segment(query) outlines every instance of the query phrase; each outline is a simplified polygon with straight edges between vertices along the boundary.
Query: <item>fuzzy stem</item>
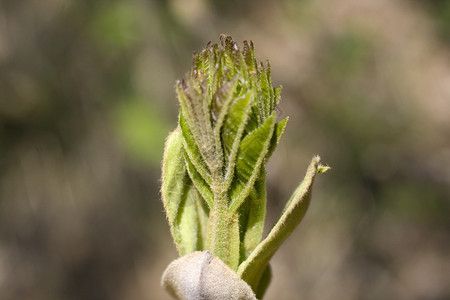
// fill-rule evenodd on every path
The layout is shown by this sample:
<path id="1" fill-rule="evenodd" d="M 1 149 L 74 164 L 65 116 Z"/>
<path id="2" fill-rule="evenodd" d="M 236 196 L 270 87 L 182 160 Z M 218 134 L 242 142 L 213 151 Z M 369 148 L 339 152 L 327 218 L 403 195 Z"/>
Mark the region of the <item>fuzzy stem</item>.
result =
<path id="1" fill-rule="evenodd" d="M 211 212 L 208 227 L 208 249 L 215 255 L 227 263 L 227 254 L 228 248 L 227 246 L 229 238 L 229 230 L 227 225 L 228 221 L 227 214 L 227 198 L 225 193 L 215 192 L 214 195 L 214 206 Z"/>
<path id="2" fill-rule="evenodd" d="M 236 271 L 239 263 L 239 221 L 237 213 L 230 213 L 228 210 L 228 194 L 223 191 L 219 190 L 214 193 L 214 207 L 210 214 L 208 229 L 208 240 L 207 249 L 211 251 L 214 255 L 218 257 L 233 269 Z"/>

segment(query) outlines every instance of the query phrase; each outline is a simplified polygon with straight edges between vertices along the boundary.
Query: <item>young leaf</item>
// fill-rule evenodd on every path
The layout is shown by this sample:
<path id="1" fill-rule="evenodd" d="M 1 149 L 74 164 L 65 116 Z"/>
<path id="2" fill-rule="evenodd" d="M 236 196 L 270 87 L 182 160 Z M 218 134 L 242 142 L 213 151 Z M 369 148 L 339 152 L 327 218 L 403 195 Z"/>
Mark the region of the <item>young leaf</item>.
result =
<path id="1" fill-rule="evenodd" d="M 270 263 L 269 265 L 268 263 L 261 277 L 256 294 L 257 299 L 262 299 L 270 283 L 272 275 Z"/>
<path id="2" fill-rule="evenodd" d="M 197 245 L 196 250 L 202 251 L 206 249 L 207 237 L 207 227 L 209 218 L 209 214 L 210 210 L 207 205 L 205 201 L 196 189 L 192 188 L 193 197 L 195 197 L 195 206 L 197 215 L 198 225 L 198 231 Z"/>
<path id="3" fill-rule="evenodd" d="M 279 102 L 281 98 L 281 92 L 282 88 L 280 85 L 279 87 L 273 88 L 273 93 L 274 101 L 273 103 L 274 105 L 272 109 L 275 109 L 275 106 L 278 105 Z"/>
<path id="4" fill-rule="evenodd" d="M 180 255 L 184 255 L 198 250 L 198 245 L 201 244 L 199 232 L 200 228 L 199 227 L 196 202 L 195 189 L 190 185 L 186 185 L 187 189 L 181 202 L 179 208 L 178 214 L 176 219 L 174 223 L 174 227 L 179 235 L 179 243 L 178 248 Z"/>
<path id="5" fill-rule="evenodd" d="M 164 206 L 169 223 L 171 232 L 180 255 L 182 255 L 196 250 L 198 227 L 196 226 L 197 218 L 197 213 L 195 210 L 195 200 L 192 193 L 192 184 L 185 170 L 183 155 L 182 138 L 180 130 L 177 129 L 167 138 L 163 164 L 163 174 L 162 197 Z"/>
<path id="6" fill-rule="evenodd" d="M 251 75 L 253 73 L 255 74 L 257 69 L 257 65 L 254 52 L 254 46 L 252 41 L 251 40 L 249 44 L 247 41 L 244 41 L 244 45 L 243 52 L 244 59 L 248 69 L 248 71 Z"/>
<path id="7" fill-rule="evenodd" d="M 244 261 L 261 241 L 264 228 L 264 223 L 266 212 L 266 177 L 264 168 L 261 168 L 259 177 L 257 179 L 252 190 L 249 194 L 243 205 L 239 209 L 240 216 L 241 236 L 242 244 L 241 242 L 240 262 Z"/>
<path id="8" fill-rule="evenodd" d="M 238 83 L 237 76 L 230 80 L 232 81 L 223 82 L 214 95 L 212 101 L 212 105 L 211 112 L 214 125 L 214 138 L 215 142 L 216 152 L 218 154 L 217 159 L 223 160 L 223 148 L 222 144 L 221 131 L 224 120 L 228 112 L 228 109 L 235 95 L 236 87 Z"/>
<path id="9" fill-rule="evenodd" d="M 200 174 L 204 181 L 210 185 L 212 181 L 211 178 L 210 172 L 204 161 L 199 149 L 197 145 L 195 140 L 194 140 L 192 132 L 188 124 L 182 110 L 179 117 L 179 123 L 184 140 L 184 149 L 190 161 L 193 165 L 196 171 Z"/>
<path id="10" fill-rule="evenodd" d="M 226 167 L 224 188 L 227 189 L 231 183 L 234 175 L 236 160 L 236 158 L 241 140 L 247 121 L 251 104 L 253 101 L 253 92 L 251 90 L 240 97 L 235 98 L 224 121 L 224 126 L 222 132 L 222 137 L 225 159 L 227 163 Z"/>
<path id="11" fill-rule="evenodd" d="M 269 234 L 257 247 L 246 260 L 239 266 L 238 273 L 254 290 L 258 290 L 258 286 L 263 272 L 267 265 L 269 260 L 284 241 L 288 237 L 301 221 L 309 205 L 311 194 L 312 185 L 316 174 L 321 166 L 319 164 L 320 159 L 317 155 L 312 161 L 301 184 L 296 189 L 282 215 Z"/>
<path id="12" fill-rule="evenodd" d="M 279 122 L 275 124 L 274 134 L 273 134 L 270 146 L 268 151 L 267 158 L 269 158 L 272 154 L 279 142 L 285 130 L 289 117 L 286 117 L 286 118 Z"/>
<path id="13" fill-rule="evenodd" d="M 185 158 L 186 166 L 189 176 L 193 183 L 196 188 L 208 205 L 209 208 L 212 209 L 214 205 L 213 198 L 213 194 L 208 184 L 203 178 L 197 170 L 191 161 L 188 155 L 185 152 Z"/>
<path id="14" fill-rule="evenodd" d="M 176 87 L 179 101 L 181 106 L 180 117 L 184 118 L 186 125 L 180 126 L 185 136 L 190 135 L 192 136 L 192 140 L 196 145 L 203 161 L 207 166 L 211 174 L 218 170 L 217 161 L 215 155 L 215 146 L 212 127 L 210 109 L 210 102 L 208 98 L 207 81 L 193 78 L 188 78 L 191 80 L 186 80 L 178 81 Z M 189 147 L 188 150 L 194 151 L 194 148 Z M 186 130 L 188 127 L 189 133 Z M 193 77 L 199 76 L 198 74 Z"/>
<path id="15" fill-rule="evenodd" d="M 275 115 L 273 114 L 261 126 L 246 136 L 245 136 L 240 145 L 237 157 L 236 167 L 236 171 L 235 175 L 236 179 L 231 187 L 230 196 L 231 202 L 229 208 L 229 212 L 235 212 L 243 202 L 250 192 L 259 174 L 259 171 L 266 157 L 274 129 L 274 121 Z"/>
<path id="16" fill-rule="evenodd" d="M 211 110 L 213 121 L 215 125 L 215 130 L 219 134 L 222 127 L 223 121 L 228 111 L 228 107 L 232 100 L 238 83 L 236 75 L 231 81 L 225 81 L 221 84 L 219 89 L 215 92 L 212 98 L 212 105 Z"/>
<path id="17" fill-rule="evenodd" d="M 269 111 L 271 112 L 275 109 L 275 105 L 276 99 L 274 94 L 274 90 L 276 90 L 272 87 L 271 80 L 271 68 L 270 63 L 271 62 L 267 61 L 267 66 L 265 70 L 267 79 L 268 81 L 268 91 L 270 99 L 269 104 L 270 104 Z"/>
<path id="18" fill-rule="evenodd" d="M 270 82 L 270 77 L 268 77 L 268 73 L 261 62 L 260 66 L 261 72 L 260 70 L 258 81 L 258 105 L 263 116 L 263 121 L 269 116 L 272 111 L 271 109 L 272 105 L 272 96 L 273 90 L 272 86 Z M 270 76 L 270 70 L 269 73 Z"/>

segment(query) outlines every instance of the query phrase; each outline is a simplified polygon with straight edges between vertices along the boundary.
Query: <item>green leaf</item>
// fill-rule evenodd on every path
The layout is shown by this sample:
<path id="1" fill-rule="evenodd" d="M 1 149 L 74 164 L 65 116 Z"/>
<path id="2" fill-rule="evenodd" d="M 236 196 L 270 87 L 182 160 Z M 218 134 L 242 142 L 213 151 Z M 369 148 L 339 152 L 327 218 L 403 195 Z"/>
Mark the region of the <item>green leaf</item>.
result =
<path id="1" fill-rule="evenodd" d="M 248 133 L 252 132 L 258 128 L 259 125 L 263 123 L 263 121 L 260 115 L 258 106 L 253 104 L 251 108 L 251 112 L 249 114 L 249 118 L 246 125 L 245 132 Z"/>
<path id="2" fill-rule="evenodd" d="M 257 179 L 252 190 L 249 194 L 243 205 L 239 208 L 241 233 L 241 241 L 240 262 L 244 261 L 261 241 L 264 228 L 264 222 L 266 214 L 266 177 L 264 168 L 261 168 L 260 175 Z"/>
<path id="3" fill-rule="evenodd" d="M 185 152 L 185 158 L 186 166 L 189 176 L 193 183 L 196 188 L 208 205 L 209 208 L 212 209 L 214 205 L 213 198 L 213 194 L 208 184 L 207 183 L 200 174 L 192 163 L 188 155 Z"/>
<path id="4" fill-rule="evenodd" d="M 178 99 L 181 107 L 180 112 L 183 111 L 184 117 L 190 125 L 191 124 L 195 124 L 196 122 L 194 106 L 194 101 L 187 92 L 188 88 L 185 80 L 179 80 L 176 84 L 176 90 Z M 194 133 L 198 136 L 200 136 L 198 132 Z"/>
<path id="5" fill-rule="evenodd" d="M 270 82 L 270 77 L 268 77 L 268 73 L 264 67 L 264 66 L 261 62 L 260 66 L 261 72 L 260 70 L 258 81 L 258 106 L 260 107 L 259 111 L 261 112 L 264 120 L 271 114 L 272 110 L 271 111 L 272 103 L 272 96 L 273 90 L 272 86 Z"/>
<path id="6" fill-rule="evenodd" d="M 280 86 L 278 87 L 277 87 L 273 89 L 274 105 L 273 109 L 275 109 L 275 106 L 278 105 L 278 104 L 281 99 L 281 93 L 282 87 Z"/>
<path id="7" fill-rule="evenodd" d="M 254 52 L 254 46 L 252 41 L 251 40 L 249 44 L 247 41 L 244 41 L 243 53 L 244 59 L 248 69 L 248 71 L 250 74 L 252 73 L 256 74 L 257 66 L 257 65 Z"/>
<path id="8" fill-rule="evenodd" d="M 261 126 L 246 136 L 245 136 L 240 145 L 237 156 L 235 177 L 236 179 L 231 186 L 230 195 L 231 202 L 229 207 L 229 211 L 232 212 L 236 211 L 243 202 L 250 192 L 256 180 L 259 175 L 259 171 L 266 157 L 274 129 L 274 120 L 275 116 L 274 113 Z"/>
<path id="9" fill-rule="evenodd" d="M 279 122 L 275 124 L 274 134 L 273 134 L 272 138 L 267 157 L 268 158 L 270 157 L 281 139 L 282 136 L 285 130 L 289 117 L 286 117 L 286 118 Z"/>
<path id="10" fill-rule="evenodd" d="M 224 150 L 224 154 L 226 163 L 225 180 L 224 188 L 227 189 L 231 183 L 234 175 L 236 160 L 241 139 L 245 129 L 246 124 L 249 114 L 249 110 L 254 99 L 252 90 L 250 90 L 242 96 L 234 99 L 233 103 L 231 105 L 228 113 L 225 118 L 222 133 L 222 142 Z"/>
<path id="11" fill-rule="evenodd" d="M 185 137 L 192 141 L 189 145 L 188 151 L 201 153 L 202 160 L 206 160 L 206 154 L 199 148 L 195 149 L 192 145 L 202 145 L 208 142 L 206 139 L 207 137 L 207 129 L 205 125 L 205 118 L 203 114 L 203 110 L 202 95 L 198 94 L 192 86 L 194 84 L 190 81 L 181 80 L 176 83 L 176 89 L 181 108 L 180 109 L 180 121 L 179 121 L 181 129 Z M 207 161 L 204 162 L 208 165 Z"/>
<path id="12" fill-rule="evenodd" d="M 197 215 L 198 223 L 198 231 L 197 246 L 197 250 L 202 251 L 206 249 L 208 227 L 209 215 L 210 210 L 207 205 L 205 201 L 200 194 L 196 189 L 192 188 L 192 192 L 195 199 L 195 206 Z"/>
<path id="13" fill-rule="evenodd" d="M 210 185 L 212 181 L 211 178 L 210 172 L 207 166 L 204 161 L 196 142 L 193 137 L 193 134 L 188 123 L 185 118 L 183 111 L 181 111 L 179 117 L 179 123 L 184 140 L 184 143 L 183 143 L 185 151 L 190 161 L 193 165 L 196 171 L 200 174 L 204 181 Z"/>
<path id="14" fill-rule="evenodd" d="M 203 160 L 208 167 L 209 171 L 212 172 L 213 167 L 216 163 L 214 156 L 215 147 L 210 113 L 209 109 L 210 105 L 207 92 L 206 79 L 200 82 L 191 78 L 190 80 L 186 80 L 178 81 L 176 87 L 181 108 L 180 113 L 180 117 L 184 118 L 186 125 L 181 128 L 185 137 L 188 135 L 192 136 L 192 139 L 197 146 Z M 186 126 L 189 130 L 189 135 L 186 131 Z M 191 146 L 188 150 L 194 150 Z"/>
<path id="15" fill-rule="evenodd" d="M 210 90 L 209 92 L 210 98 L 215 93 L 218 87 L 218 83 L 220 78 L 219 74 L 221 71 L 221 64 L 220 59 L 218 53 L 220 52 L 218 48 L 218 45 L 216 44 L 211 43 L 210 46 L 205 49 L 205 56 L 208 61 L 209 66 L 210 66 L 209 70 L 205 71 L 206 74 L 208 74 L 208 85 Z"/>
<path id="16" fill-rule="evenodd" d="M 162 198 L 165 210 L 172 230 L 172 227 L 178 213 L 180 203 L 184 194 L 186 193 L 186 185 L 189 181 L 184 164 L 182 140 L 180 129 L 178 128 L 170 134 L 166 142 L 163 161 L 162 178 Z"/>
<path id="17" fill-rule="evenodd" d="M 258 290 L 257 288 L 256 295 L 257 299 L 262 299 L 270 283 L 272 275 L 270 263 L 269 265 L 268 263 L 263 273 L 259 283 L 258 286 Z"/>
<path id="18" fill-rule="evenodd" d="M 218 131 L 220 134 L 220 130 L 222 127 L 223 121 L 228 111 L 228 107 L 232 100 L 238 83 L 237 77 L 235 77 L 230 81 L 226 81 L 224 80 L 221 84 L 219 88 L 214 94 L 212 98 L 212 105 L 211 110 L 213 121 L 215 125 L 215 131 Z"/>
<path id="19" fill-rule="evenodd" d="M 186 192 L 180 203 L 179 209 L 176 221 L 174 222 L 174 226 L 176 230 L 179 235 L 179 241 L 178 250 L 181 255 L 185 255 L 193 252 L 199 250 L 197 247 L 201 243 L 200 239 L 199 230 L 200 230 L 197 212 L 197 208 L 195 202 L 197 201 L 197 197 L 195 195 L 195 188 L 190 184 L 185 186 L 187 187 Z"/>
<path id="20" fill-rule="evenodd" d="M 272 112 L 275 108 L 275 103 L 274 88 L 272 87 L 271 78 L 271 68 L 270 63 L 271 62 L 267 61 L 267 66 L 265 70 L 266 75 L 268 83 L 267 90 L 268 88 L 268 93 L 270 98 L 269 105 L 269 111 Z"/>
<path id="21" fill-rule="evenodd" d="M 186 171 L 183 156 L 182 136 L 178 127 L 175 131 L 170 134 L 166 142 L 163 164 L 162 176 L 163 180 L 162 189 L 162 197 L 164 206 L 169 223 L 171 232 L 179 253 L 182 255 L 196 250 L 198 226 L 196 225 L 197 221 L 197 214 L 192 205 L 194 202 L 191 189 L 192 185 Z"/>
<path id="22" fill-rule="evenodd" d="M 236 75 L 231 81 L 225 82 L 222 83 L 214 95 L 212 101 L 212 105 L 211 112 L 214 125 L 214 137 L 217 156 L 216 159 L 223 160 L 223 150 L 221 134 L 222 125 L 223 125 L 226 114 L 227 116 L 229 106 L 232 101 L 235 94 L 238 81 Z"/>
<path id="23" fill-rule="evenodd" d="M 297 188 L 288 203 L 282 215 L 269 234 L 257 247 L 246 260 L 239 266 L 238 273 L 254 290 L 258 290 L 258 285 L 264 270 L 270 259 L 279 247 L 284 241 L 288 237 L 301 221 L 305 214 L 309 206 L 312 186 L 315 176 L 318 172 L 318 169 L 322 167 L 319 164 L 320 159 L 317 155 L 312 161 L 301 184 Z"/>

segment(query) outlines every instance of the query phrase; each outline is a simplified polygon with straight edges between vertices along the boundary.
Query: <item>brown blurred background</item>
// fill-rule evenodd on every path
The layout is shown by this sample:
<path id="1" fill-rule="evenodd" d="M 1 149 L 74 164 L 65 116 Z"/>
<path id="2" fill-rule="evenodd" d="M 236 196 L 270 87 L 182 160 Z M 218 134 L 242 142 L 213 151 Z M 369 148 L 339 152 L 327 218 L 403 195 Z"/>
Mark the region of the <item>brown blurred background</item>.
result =
<path id="1" fill-rule="evenodd" d="M 272 264 L 274 277 L 265 299 L 417 299 L 442 300 L 450 298 L 450 1 L 390 0 L 280 0 L 228 0 L 100 0 L 0 0 L 0 299 L 5 300 L 122 300 L 169 299 L 159 285 L 160 277 L 166 265 L 177 256 L 160 201 L 160 164 L 165 136 L 176 126 L 178 105 L 173 87 L 176 79 L 182 77 L 190 68 L 192 51 L 199 51 L 210 40 L 217 41 L 220 33 L 230 34 L 238 41 L 253 39 L 259 60 L 271 60 L 274 85 L 283 85 L 282 101 L 277 109 L 280 117 L 291 116 L 287 131 L 268 167 L 269 208 L 267 228 L 273 224 L 286 201 L 302 177 L 310 158 L 318 153 L 333 169 L 317 180 L 310 210 L 300 227 L 274 257 Z"/>

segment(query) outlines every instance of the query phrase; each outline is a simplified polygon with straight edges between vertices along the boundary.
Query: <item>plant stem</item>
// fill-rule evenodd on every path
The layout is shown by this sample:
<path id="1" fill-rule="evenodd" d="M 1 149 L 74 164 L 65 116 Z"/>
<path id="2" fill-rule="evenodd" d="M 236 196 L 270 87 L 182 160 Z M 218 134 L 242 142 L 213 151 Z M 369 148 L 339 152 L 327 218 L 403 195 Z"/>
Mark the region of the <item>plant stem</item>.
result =
<path id="1" fill-rule="evenodd" d="M 218 257 L 233 269 L 237 270 L 239 259 L 239 230 L 238 213 L 231 214 L 228 210 L 228 196 L 226 191 L 219 191 L 214 192 L 214 206 L 210 216 L 208 227 L 208 248 L 214 255 Z"/>
<path id="2" fill-rule="evenodd" d="M 226 245 L 229 239 L 228 236 L 229 236 L 227 223 L 227 199 L 225 193 L 215 192 L 214 195 L 214 206 L 210 216 L 208 227 L 208 249 L 215 255 L 227 263 L 227 249 Z"/>

